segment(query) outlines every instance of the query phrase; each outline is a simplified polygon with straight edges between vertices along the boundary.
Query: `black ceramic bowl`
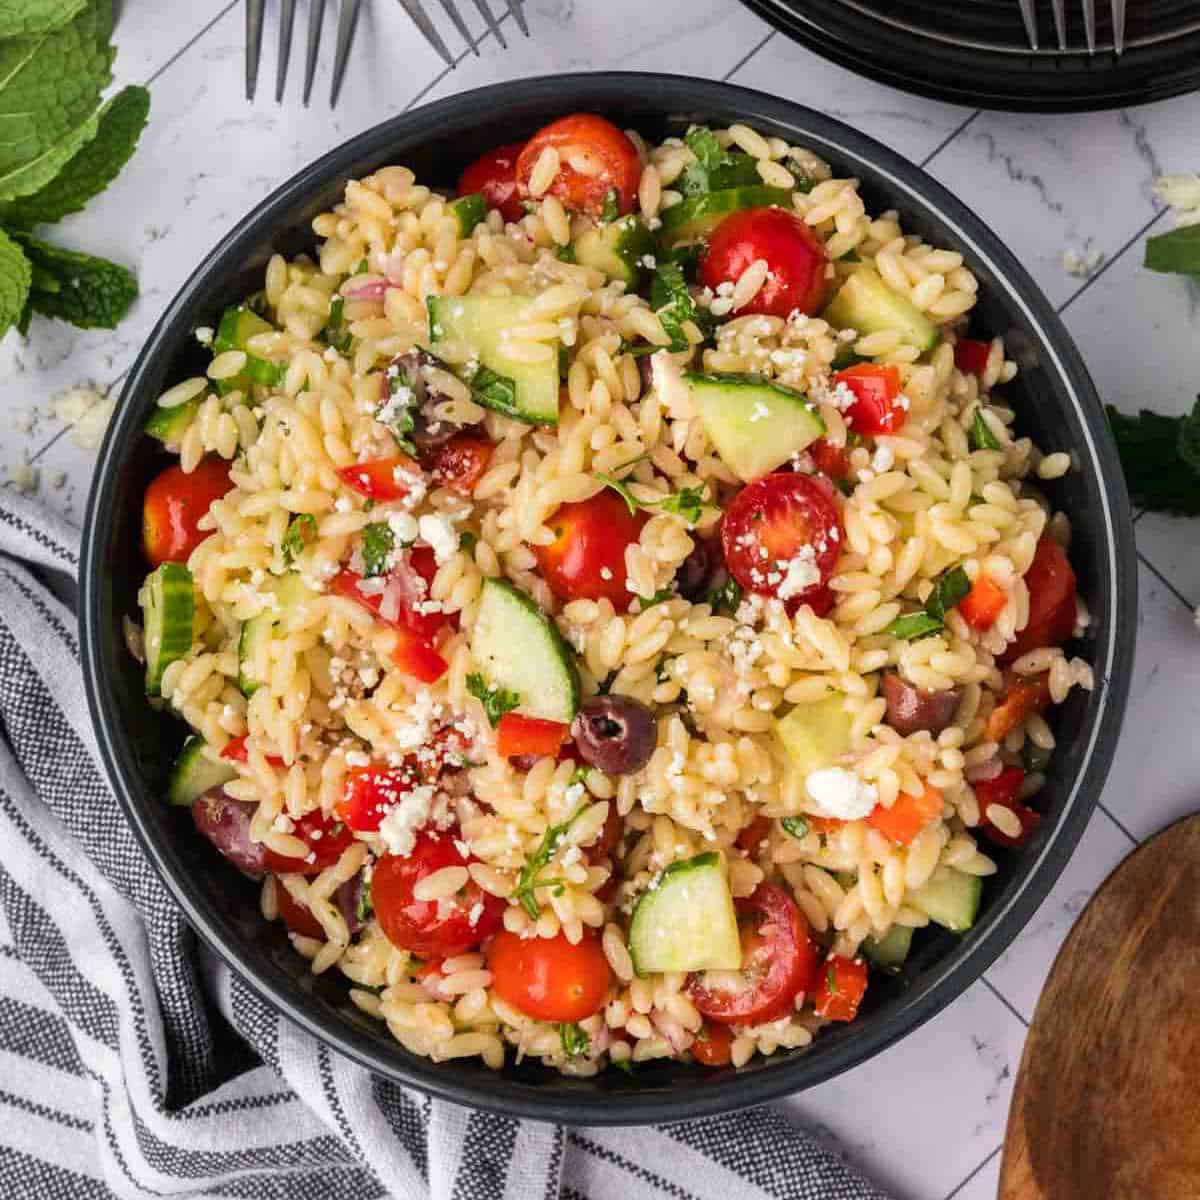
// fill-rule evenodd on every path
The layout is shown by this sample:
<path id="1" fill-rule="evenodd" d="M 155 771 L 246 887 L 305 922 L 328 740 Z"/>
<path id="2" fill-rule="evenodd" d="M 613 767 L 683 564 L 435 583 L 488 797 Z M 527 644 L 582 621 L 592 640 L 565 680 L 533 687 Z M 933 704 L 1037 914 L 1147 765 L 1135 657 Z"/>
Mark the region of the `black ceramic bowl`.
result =
<path id="1" fill-rule="evenodd" d="M 200 935 L 269 1002 L 304 1028 L 378 1073 L 448 1099 L 519 1115 L 582 1124 L 624 1124 L 690 1118 L 736 1109 L 811 1086 L 869 1058 L 931 1017 L 973 983 L 1019 931 L 1060 873 L 1090 815 L 1109 766 L 1128 686 L 1135 624 L 1135 559 L 1127 499 L 1100 404 L 1080 357 L 1053 311 L 1018 262 L 965 206 L 908 161 L 835 120 L 790 103 L 719 83 L 640 74 L 596 74 L 533 79 L 466 93 L 396 118 L 361 135 L 301 172 L 254 210 L 210 253 L 164 312 L 128 378 L 121 404 L 102 448 L 87 511 L 83 574 L 82 639 L 87 692 L 100 746 L 113 785 L 149 856 Z M 437 1064 L 409 1055 L 377 1024 L 353 1007 L 336 972 L 314 978 L 279 926 L 259 918 L 256 889 L 198 839 L 186 814 L 163 803 L 161 782 L 184 730 L 147 704 L 140 670 L 123 649 L 121 615 L 136 612 L 136 593 L 145 571 L 138 545 L 141 495 L 162 460 L 140 429 L 162 389 L 204 365 L 191 331 L 259 286 L 270 253 L 293 254 L 312 245 L 311 218 L 335 203 L 345 182 L 390 162 L 405 162 L 422 180 L 452 188 L 461 166 L 483 151 L 579 109 L 595 110 L 653 137 L 682 132 L 690 122 L 745 123 L 811 147 L 843 174 L 860 177 L 870 210 L 897 208 L 906 228 L 962 253 L 981 283 L 976 329 L 1004 335 L 1023 368 L 1010 394 L 1025 428 L 1045 449 L 1070 451 L 1080 467 L 1054 487 L 1054 499 L 1074 521 L 1073 561 L 1095 621 L 1080 652 L 1094 664 L 1097 686 L 1092 694 L 1075 693 L 1058 714 L 1058 744 L 1046 793 L 1046 818 L 1036 839 L 987 883 L 982 916 L 967 936 L 926 935 L 901 976 L 875 981 L 859 1021 L 827 1031 L 807 1053 L 760 1058 L 741 1070 L 712 1072 L 677 1062 L 648 1063 L 633 1078 L 614 1070 L 591 1079 L 567 1079 L 531 1063 L 495 1073 L 472 1061 Z"/>

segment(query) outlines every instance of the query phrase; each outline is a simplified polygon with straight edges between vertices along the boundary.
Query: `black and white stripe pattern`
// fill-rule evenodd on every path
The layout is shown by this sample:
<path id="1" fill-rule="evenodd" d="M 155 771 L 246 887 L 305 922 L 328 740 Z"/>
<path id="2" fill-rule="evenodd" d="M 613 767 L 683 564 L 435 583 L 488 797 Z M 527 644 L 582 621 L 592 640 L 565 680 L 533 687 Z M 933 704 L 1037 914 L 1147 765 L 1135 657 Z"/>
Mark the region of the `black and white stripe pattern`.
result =
<path id="1" fill-rule="evenodd" d="M 256 1200 L 370 1200 L 392 1196 L 413 1200 L 598 1200 L 649 1197 L 658 1200 L 884 1200 L 837 1159 L 769 1110 L 657 1129 L 562 1129 L 438 1103 L 372 1076 L 282 1020 L 201 945 L 142 855 L 99 769 L 82 689 L 74 615 L 41 583 L 37 572 L 75 573 L 79 558 L 76 532 L 19 497 L 0 494 L 0 1195 L 52 1200 L 167 1197 L 252 1197 Z M 213 1022 L 225 1021 L 250 1044 L 258 1065 L 226 1075 L 211 1053 Z"/>

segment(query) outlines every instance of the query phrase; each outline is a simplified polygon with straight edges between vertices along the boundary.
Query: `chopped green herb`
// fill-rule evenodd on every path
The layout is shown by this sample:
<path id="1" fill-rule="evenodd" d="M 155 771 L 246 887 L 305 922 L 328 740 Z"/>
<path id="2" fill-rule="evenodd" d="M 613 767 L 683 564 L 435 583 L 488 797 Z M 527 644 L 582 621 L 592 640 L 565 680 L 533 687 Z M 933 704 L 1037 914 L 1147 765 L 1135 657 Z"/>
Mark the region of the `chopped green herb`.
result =
<path id="1" fill-rule="evenodd" d="M 726 613 L 731 614 L 735 613 L 742 603 L 743 591 L 740 585 L 734 577 L 729 576 L 721 586 L 710 590 L 705 597 L 705 602 L 709 604 L 714 614 Z"/>
<path id="2" fill-rule="evenodd" d="M 697 159 L 687 166 L 674 186 L 686 196 L 693 196 L 736 187 L 761 185 L 762 180 L 758 173 L 756 161 L 752 156 L 736 150 L 723 148 L 713 132 L 705 127 L 694 127 L 685 136 L 685 141 Z"/>
<path id="3" fill-rule="evenodd" d="M 541 912 L 534 893 L 539 887 L 563 887 L 563 880 L 542 878 L 541 873 L 551 860 L 561 839 L 573 823 L 589 805 L 586 801 L 575 813 L 564 822 L 551 826 L 547 829 L 539 846 L 529 858 L 519 874 L 517 883 L 510 897 L 520 902 L 531 918 L 536 920 Z"/>
<path id="4" fill-rule="evenodd" d="M 585 785 L 592 769 L 592 767 L 586 764 L 580 764 L 573 773 L 569 781 L 568 786 L 572 786 L 578 784 Z"/>
<path id="5" fill-rule="evenodd" d="M 627 354 L 633 357 L 638 357 L 650 355 L 662 348 L 649 343 L 637 344 L 632 343 L 623 338 L 618 348 L 618 354 Z"/>
<path id="6" fill-rule="evenodd" d="M 615 187 L 611 187 L 605 192 L 600 218 L 602 223 L 607 224 L 616 220 L 620 214 L 619 193 Z"/>
<path id="7" fill-rule="evenodd" d="M 673 352 L 688 350 L 690 344 L 683 330 L 684 323 L 692 320 L 703 332 L 712 319 L 707 312 L 702 313 L 692 297 L 682 268 L 678 263 L 667 262 L 658 264 L 650 288 L 650 302 L 671 341 L 667 349 Z"/>
<path id="8" fill-rule="evenodd" d="M 504 714 L 518 707 L 521 702 L 519 695 L 504 689 L 489 687 L 482 675 L 477 673 L 469 673 L 466 678 L 467 691 L 480 701 L 493 728 L 497 726 Z"/>
<path id="9" fill-rule="evenodd" d="M 968 440 L 971 450 L 1001 450 L 1001 445 L 982 413 L 982 409 L 977 409 L 968 436 Z"/>
<path id="10" fill-rule="evenodd" d="M 597 477 L 623 497 L 631 513 L 635 513 L 640 509 L 658 509 L 680 515 L 691 525 L 695 525 L 699 520 L 705 507 L 706 484 L 699 487 L 686 487 L 658 500 L 646 501 L 638 499 L 624 482 L 602 473 L 597 473 Z"/>
<path id="11" fill-rule="evenodd" d="M 610 1062 L 612 1066 L 624 1072 L 631 1077 L 634 1075 L 634 1065 L 630 1059 L 614 1059 Z"/>
<path id="12" fill-rule="evenodd" d="M 577 256 L 576 249 L 573 243 L 568 243 L 567 245 L 560 247 L 555 256 L 561 261 L 569 264 L 573 264 L 577 263 Z"/>
<path id="13" fill-rule="evenodd" d="M 694 282 L 703 246 L 699 243 L 686 243 L 673 247 L 659 250 L 656 257 L 658 263 L 672 263 L 681 267 L 687 279 Z"/>
<path id="14" fill-rule="evenodd" d="M 944 627 L 943 621 L 924 612 L 918 612 L 896 618 L 884 631 L 885 635 L 907 640 L 916 640 L 940 632 Z"/>
<path id="15" fill-rule="evenodd" d="M 479 540 L 476 534 L 469 530 L 465 530 L 460 533 L 459 542 L 459 549 L 464 552 L 473 556 L 474 552 Z"/>
<path id="16" fill-rule="evenodd" d="M 516 385 L 513 379 L 501 375 L 485 366 L 480 366 L 471 378 L 469 384 L 473 393 L 483 405 L 510 416 L 521 417 L 516 400 Z"/>
<path id="17" fill-rule="evenodd" d="M 640 605 L 640 611 L 645 611 L 650 608 L 674 598 L 677 593 L 673 586 L 669 585 L 654 593 L 650 598 L 639 597 Z"/>
<path id="18" fill-rule="evenodd" d="M 352 346 L 353 338 L 344 319 L 344 299 L 339 296 L 333 299 L 330 306 L 330 313 L 321 335 L 326 344 L 332 347 L 339 352 L 345 354 L 349 352 Z"/>
<path id="19" fill-rule="evenodd" d="M 294 517 L 289 524 L 282 542 L 281 548 L 284 564 L 290 566 L 304 550 L 309 541 L 317 536 L 317 522 L 315 516 L 305 512 Z"/>
<path id="20" fill-rule="evenodd" d="M 590 1047 L 590 1037 L 577 1022 L 564 1022 L 558 1024 L 558 1029 L 563 1052 L 569 1059 L 586 1054 Z"/>
<path id="21" fill-rule="evenodd" d="M 415 410 L 418 401 L 417 392 L 406 377 L 393 366 L 386 377 L 388 381 L 388 397 L 376 408 L 375 419 L 388 428 L 400 448 L 410 455 L 416 455 L 416 448 L 409 435 L 413 432 L 415 425 Z"/>
<path id="22" fill-rule="evenodd" d="M 956 567 L 944 573 L 937 579 L 926 603 L 926 612 L 932 617 L 944 621 L 946 613 L 963 599 L 971 589 L 971 581 L 962 567 Z"/>
<path id="23" fill-rule="evenodd" d="M 1182 515 L 1200 515 L 1200 396 L 1190 413 L 1182 417 L 1169 417 L 1144 409 L 1136 416 L 1129 416 L 1108 405 L 1107 415 L 1116 443 L 1132 501 L 1136 504 L 1153 510 Z"/>
<path id="24" fill-rule="evenodd" d="M 369 267 L 368 258 L 364 256 L 358 263 L 351 275 L 360 275 L 368 272 Z"/>
<path id="25" fill-rule="evenodd" d="M 809 833 L 810 827 L 809 822 L 802 816 L 792 816 L 781 819 L 781 827 L 791 836 L 798 839 L 802 839 Z"/>
<path id="26" fill-rule="evenodd" d="M 365 922 L 373 912 L 372 890 L 371 881 L 368 877 L 363 883 L 359 893 L 356 909 L 356 917 L 361 922 Z"/>
<path id="27" fill-rule="evenodd" d="M 392 567 L 392 557 L 395 546 L 395 536 L 390 526 L 382 522 L 368 524 L 363 530 L 361 546 L 365 577 L 373 577 L 386 574 Z"/>

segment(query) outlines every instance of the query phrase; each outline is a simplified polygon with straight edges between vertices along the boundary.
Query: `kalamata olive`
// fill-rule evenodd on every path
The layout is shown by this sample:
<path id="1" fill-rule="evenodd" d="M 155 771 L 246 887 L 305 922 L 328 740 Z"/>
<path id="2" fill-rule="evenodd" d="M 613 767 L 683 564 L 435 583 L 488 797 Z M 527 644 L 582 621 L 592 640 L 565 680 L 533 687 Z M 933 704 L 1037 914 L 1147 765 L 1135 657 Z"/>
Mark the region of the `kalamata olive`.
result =
<path id="1" fill-rule="evenodd" d="M 461 430 L 462 426 L 455 422 L 433 416 L 435 406 L 451 398 L 430 385 L 428 378 L 428 368 L 447 370 L 446 365 L 432 353 L 422 349 L 414 349 L 393 359 L 388 375 L 412 390 L 414 401 L 411 408 L 414 424 L 410 436 L 413 443 L 418 449 L 430 449 L 443 444 Z"/>
<path id="2" fill-rule="evenodd" d="M 630 697 L 618 695 L 598 695 L 586 701 L 572 723 L 571 732 L 580 755 L 584 761 L 609 775 L 630 774 L 642 768 L 652 755 L 656 742 L 656 727 L 653 715 L 647 707 Z"/>
<path id="3" fill-rule="evenodd" d="M 715 540 L 696 538 L 693 549 L 677 570 L 676 575 L 676 582 L 678 593 L 694 603 L 701 602 L 714 582 L 714 575 L 722 560 L 719 545 Z"/>
<path id="4" fill-rule="evenodd" d="M 363 874 L 361 871 L 349 880 L 341 884 L 334 893 L 334 901 L 345 919 L 351 936 L 362 928 L 364 923 L 359 914 L 365 883 Z"/>
<path id="5" fill-rule="evenodd" d="M 952 722 L 961 697 L 961 689 L 954 688 L 942 691 L 928 691 L 914 686 L 893 673 L 883 675 L 882 686 L 887 706 L 886 723 L 903 736 L 924 730 L 936 737 Z"/>
<path id="6" fill-rule="evenodd" d="M 250 840 L 250 825 L 257 807 L 254 802 L 236 800 L 226 794 L 223 788 L 216 787 L 201 795 L 192 805 L 193 820 L 199 832 L 207 838 L 223 856 L 244 873 L 253 877 L 261 877 L 265 872 L 266 846 Z"/>
<path id="7" fill-rule="evenodd" d="M 641 394 L 643 395 L 649 391 L 651 387 L 653 378 L 653 370 L 649 355 L 640 355 L 636 359 L 641 385 Z"/>

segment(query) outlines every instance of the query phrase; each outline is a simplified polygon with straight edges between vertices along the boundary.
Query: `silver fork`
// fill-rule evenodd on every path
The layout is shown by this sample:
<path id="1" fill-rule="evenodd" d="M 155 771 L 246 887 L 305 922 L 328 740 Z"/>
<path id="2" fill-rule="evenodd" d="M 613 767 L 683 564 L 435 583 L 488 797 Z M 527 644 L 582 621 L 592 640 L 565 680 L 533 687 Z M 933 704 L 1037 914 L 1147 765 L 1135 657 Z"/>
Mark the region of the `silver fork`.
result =
<path id="1" fill-rule="evenodd" d="M 340 91 L 357 22 L 361 0 L 341 0 L 330 100 L 331 107 L 335 105 Z M 266 0 L 246 0 L 246 94 L 248 99 L 254 98 L 261 55 Z M 281 101 L 285 88 L 297 0 L 280 0 L 280 20 L 275 99 Z M 310 0 L 303 102 L 309 104 L 321 38 L 325 0 Z M 402 6 L 424 37 L 450 68 L 456 64 L 454 57 L 422 6 L 422 0 L 399 0 Z M 477 56 L 481 52 L 453 0 L 439 0 L 451 21 Z M 486 0 L 474 0 L 475 5 L 502 48 L 508 49 L 505 37 Z M 522 33 L 530 35 L 521 0 L 505 0 L 507 8 Z"/>
<path id="2" fill-rule="evenodd" d="M 1116 54 L 1121 54 L 1124 47 L 1126 0 L 1111 0 L 1113 35 L 1113 47 Z M 1039 50 L 1039 40 L 1036 10 L 1036 0 L 1019 0 L 1023 20 L 1030 45 L 1033 50 Z M 1087 50 L 1091 56 L 1096 53 L 1096 25 L 1095 0 L 1081 0 Z M 1065 0 L 1051 0 L 1053 15 L 1059 50 L 1067 51 Z"/>

